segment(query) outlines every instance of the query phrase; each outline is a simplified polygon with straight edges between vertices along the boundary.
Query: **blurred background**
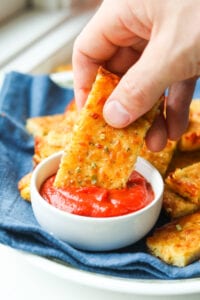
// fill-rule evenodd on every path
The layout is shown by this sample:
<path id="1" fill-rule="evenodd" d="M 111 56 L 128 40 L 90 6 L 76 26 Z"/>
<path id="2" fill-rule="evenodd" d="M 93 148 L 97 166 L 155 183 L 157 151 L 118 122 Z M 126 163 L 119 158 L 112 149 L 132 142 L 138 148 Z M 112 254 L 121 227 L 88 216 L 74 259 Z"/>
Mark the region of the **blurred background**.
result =
<path id="1" fill-rule="evenodd" d="M 74 40 L 84 26 L 93 15 L 100 4 L 101 0 L 0 0 L 0 43 L 1 47 L 0 64 L 0 74 L 2 77 L 6 73 L 13 70 L 25 73 L 31 73 L 35 74 L 42 73 L 53 73 L 68 70 L 71 65 L 71 55 Z"/>

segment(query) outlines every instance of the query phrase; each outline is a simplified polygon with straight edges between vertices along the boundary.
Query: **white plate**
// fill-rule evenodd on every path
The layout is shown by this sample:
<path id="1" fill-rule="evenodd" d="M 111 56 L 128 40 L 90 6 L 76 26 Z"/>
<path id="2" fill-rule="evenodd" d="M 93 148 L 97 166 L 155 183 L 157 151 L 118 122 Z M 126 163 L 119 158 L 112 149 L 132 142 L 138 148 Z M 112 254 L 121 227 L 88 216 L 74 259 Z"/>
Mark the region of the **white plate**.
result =
<path id="1" fill-rule="evenodd" d="M 108 293 L 108 298 L 104 297 L 104 300 L 111 299 L 110 296 L 118 293 L 122 295 L 123 300 L 128 299 L 145 299 L 155 299 L 155 296 L 159 296 L 159 299 L 176 299 L 179 295 L 178 299 L 188 299 L 188 293 L 190 296 L 190 300 L 199 299 L 200 293 L 200 278 L 195 279 L 173 280 L 145 280 L 127 279 L 104 275 L 89 272 L 76 269 L 69 266 L 40 257 L 32 255 L 27 254 L 23 254 L 26 260 L 31 264 L 46 272 L 50 273 L 59 278 L 63 279 L 67 282 L 72 282 L 78 285 L 76 287 L 83 285 L 89 290 L 90 288 L 95 290 L 97 295 L 98 291 L 101 290 Z M 133 298 L 133 296 L 138 297 L 140 298 Z"/>
<path id="2" fill-rule="evenodd" d="M 29 300 L 42 299 L 52 300 L 57 299 L 62 300 L 67 299 L 72 300 L 135 300 L 189 300 L 200 300 L 200 278 L 195 279 L 173 280 L 146 280 L 126 279 L 92 273 L 73 268 L 67 265 L 62 264 L 48 259 L 11 249 L 0 244 L 0 281 L 5 283 L 0 285 L 0 298 L 5 299 L 24 300 L 28 298 Z M 63 87 L 73 87 L 73 77 L 71 72 L 60 73 L 52 74 L 51 79 L 56 83 Z"/>
<path id="3" fill-rule="evenodd" d="M 139 300 L 189 300 L 197 300 L 200 296 L 200 278 L 196 279 L 178 280 L 147 280 L 125 279 L 97 274 L 84 271 L 53 261 L 34 255 L 15 250 L 9 247 L 0 244 L 0 280 L 2 284 L 0 286 L 0 297 L 3 299 L 26 300 L 45 299 L 52 300 L 56 299 L 63 300 L 67 299 L 78 300 Z"/>
<path id="4" fill-rule="evenodd" d="M 119 296 L 117 299 L 148 299 L 146 300 L 155 299 L 156 295 L 160 299 L 175 299 L 188 300 L 188 295 L 190 295 L 190 300 L 199 299 L 200 295 L 200 278 L 194 279 L 170 280 L 145 280 L 127 279 L 103 275 L 88 272 L 76 269 L 69 266 L 39 257 L 25 254 L 25 257 L 28 262 L 44 271 L 52 274 L 57 277 L 66 281 L 75 283 L 78 287 L 85 286 L 86 295 L 81 294 L 81 299 L 88 296 L 91 289 L 95 291 L 95 300 L 98 299 L 98 293 L 103 290 L 104 291 L 103 300 L 111 299 L 111 300 Z M 57 84 L 63 87 L 73 87 L 73 76 L 72 72 L 55 73 L 51 75 L 51 79 Z"/>

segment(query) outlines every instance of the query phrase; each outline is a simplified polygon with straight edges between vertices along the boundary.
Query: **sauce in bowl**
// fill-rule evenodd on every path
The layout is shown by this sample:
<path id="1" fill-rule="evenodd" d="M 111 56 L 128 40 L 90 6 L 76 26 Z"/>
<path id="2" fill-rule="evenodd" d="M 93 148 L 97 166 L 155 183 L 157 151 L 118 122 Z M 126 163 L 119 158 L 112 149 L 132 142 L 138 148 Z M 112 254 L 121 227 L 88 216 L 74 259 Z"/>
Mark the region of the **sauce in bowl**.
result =
<path id="1" fill-rule="evenodd" d="M 54 185 L 55 175 L 48 178 L 43 184 L 40 190 L 41 195 L 48 203 L 61 210 L 74 214 L 83 216 L 100 218 L 103 217 L 112 217 L 124 215 L 140 210 L 153 201 L 154 197 L 154 192 L 149 182 L 140 174 L 136 171 L 133 171 L 125 189 L 116 189 L 110 190 L 94 186 L 76 188 L 78 187 L 56 188 Z"/>

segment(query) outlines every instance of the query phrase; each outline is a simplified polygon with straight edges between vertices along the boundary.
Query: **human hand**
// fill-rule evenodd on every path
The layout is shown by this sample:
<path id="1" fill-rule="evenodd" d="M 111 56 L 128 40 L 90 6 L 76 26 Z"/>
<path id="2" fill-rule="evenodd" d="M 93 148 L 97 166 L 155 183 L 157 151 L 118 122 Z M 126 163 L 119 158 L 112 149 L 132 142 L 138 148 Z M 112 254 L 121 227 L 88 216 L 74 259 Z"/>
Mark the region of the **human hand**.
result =
<path id="1" fill-rule="evenodd" d="M 166 109 L 166 117 L 161 113 L 147 134 L 146 143 L 150 150 L 159 151 L 164 147 L 168 138 L 174 140 L 178 139 L 187 128 L 188 122 L 189 107 L 195 86 L 196 79 L 200 74 L 200 0 L 168 0 L 164 1 L 154 0 L 105 0 L 97 12 L 78 37 L 74 45 L 73 56 L 73 63 L 75 96 L 78 107 L 82 107 L 86 99 L 96 75 L 98 67 L 102 65 L 107 69 L 122 76 L 122 79 L 107 101 L 104 107 L 104 118 L 112 127 L 122 128 L 128 125 L 149 110 L 164 92 L 169 87 Z"/>

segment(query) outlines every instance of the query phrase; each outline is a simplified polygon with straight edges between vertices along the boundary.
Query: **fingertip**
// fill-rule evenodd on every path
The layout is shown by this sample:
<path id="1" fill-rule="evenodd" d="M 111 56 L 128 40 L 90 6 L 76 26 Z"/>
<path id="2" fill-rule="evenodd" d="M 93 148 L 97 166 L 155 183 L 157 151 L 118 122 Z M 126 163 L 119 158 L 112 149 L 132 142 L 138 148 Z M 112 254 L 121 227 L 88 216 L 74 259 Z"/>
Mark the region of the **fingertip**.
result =
<path id="1" fill-rule="evenodd" d="M 103 109 L 103 113 L 105 121 L 110 125 L 116 128 L 122 128 L 127 126 L 131 123 L 132 119 L 130 114 L 126 109 L 119 101 L 111 100 L 106 102 Z"/>
<path id="2" fill-rule="evenodd" d="M 159 152 L 164 149 L 167 143 L 168 137 L 165 121 L 162 115 L 159 115 L 154 122 L 152 126 L 147 133 L 145 140 L 146 145 L 149 150 L 153 152 Z"/>
<path id="3" fill-rule="evenodd" d="M 75 99 L 76 105 L 78 110 L 80 111 L 84 105 L 87 99 L 89 93 L 89 89 L 79 89 L 75 90 Z"/>
<path id="4" fill-rule="evenodd" d="M 195 86 L 196 82 L 196 78 L 191 78 L 186 80 L 177 82 L 173 84 L 172 85 L 169 91 L 169 95 L 167 100 L 166 113 L 166 120 L 168 135 L 171 140 L 178 140 L 181 136 L 187 129 L 189 124 L 189 112 L 190 104 L 192 99 Z"/>
<path id="5" fill-rule="evenodd" d="M 78 110 L 82 109 L 87 99 L 89 93 L 91 90 L 93 82 L 94 83 L 97 72 L 100 65 L 97 61 L 85 53 L 84 52 L 81 48 L 80 42 L 78 38 L 77 39 L 74 45 L 72 59 L 73 73 L 73 77 L 74 89 L 75 99 L 77 106 Z"/>
<path id="6" fill-rule="evenodd" d="M 158 139 L 155 135 L 151 136 L 150 134 L 147 134 L 145 141 L 147 147 L 150 151 L 154 152 L 158 152 L 162 151 L 165 147 L 167 143 L 167 138 L 163 137 Z"/>
<path id="7" fill-rule="evenodd" d="M 167 143 L 167 140 L 163 140 L 161 144 L 161 139 L 159 142 L 155 142 L 155 138 L 153 139 L 148 138 L 145 140 L 146 146 L 151 152 L 158 152 L 162 151 L 165 147 Z"/>

